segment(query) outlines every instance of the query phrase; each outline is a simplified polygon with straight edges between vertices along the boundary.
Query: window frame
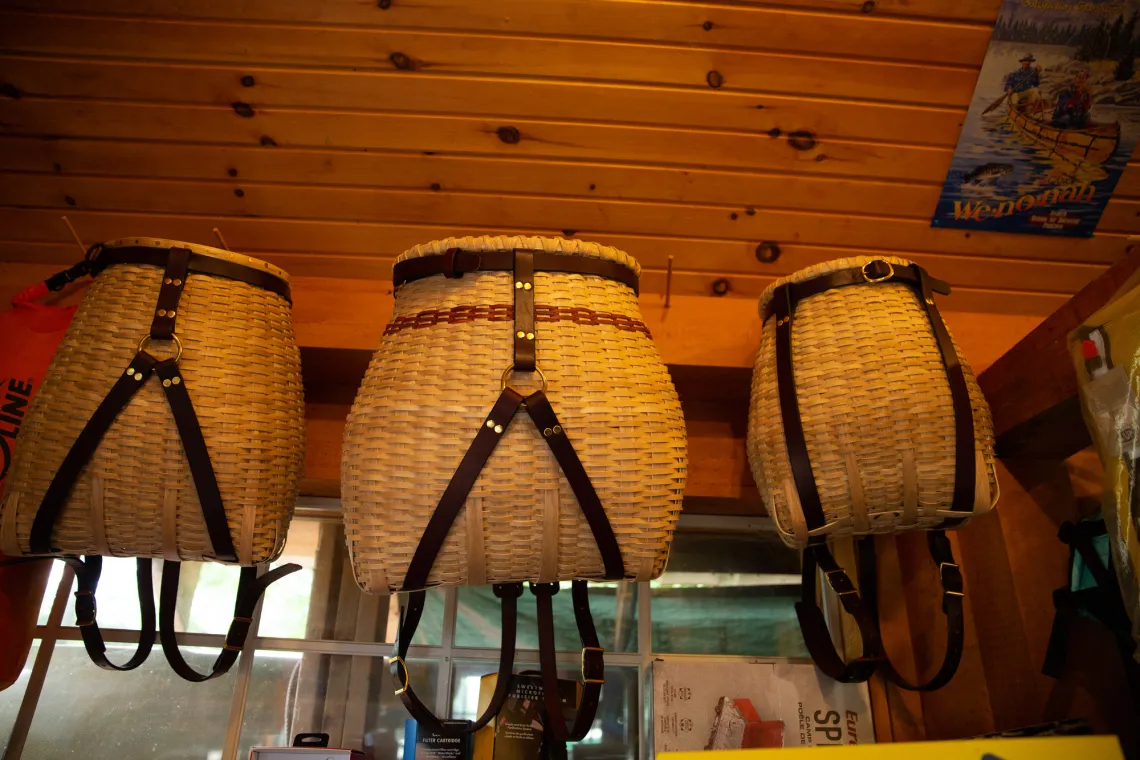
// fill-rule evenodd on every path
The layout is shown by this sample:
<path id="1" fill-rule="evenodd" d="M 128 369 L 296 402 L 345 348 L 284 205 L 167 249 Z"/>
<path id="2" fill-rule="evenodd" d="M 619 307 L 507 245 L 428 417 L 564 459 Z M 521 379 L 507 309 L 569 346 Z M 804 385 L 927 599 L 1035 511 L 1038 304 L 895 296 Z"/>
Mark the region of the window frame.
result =
<path id="1" fill-rule="evenodd" d="M 361 642 L 320 639 L 265 637 L 256 634 L 260 625 L 261 607 L 258 603 L 246 645 L 232 673 L 235 677 L 222 760 L 239 760 L 240 742 L 255 655 L 259 650 L 387 658 L 391 655 L 392 641 Z M 659 654 L 652 651 L 652 602 L 650 582 L 639 582 L 637 600 L 637 650 L 633 652 L 605 652 L 607 665 L 638 668 L 638 714 L 640 718 L 638 760 L 651 758 L 652 736 L 652 695 L 647 692 L 648 676 L 654 660 L 756 663 L 812 663 L 809 658 L 694 654 Z M 49 669 L 57 641 L 82 641 L 79 627 L 62 625 L 75 573 L 67 566 L 56 589 L 47 623 L 36 628 L 39 645 L 3 760 L 20 760 Z M 410 645 L 408 658 L 439 660 L 434 710 L 438 716 L 450 714 L 455 660 L 499 662 L 498 648 L 459 647 L 454 644 L 458 604 L 457 587 L 444 588 L 444 609 L 441 645 Z M 776 529 L 771 517 L 695 515 L 682 514 L 677 529 L 694 531 L 774 533 Z M 324 520 L 341 520 L 340 499 L 300 497 L 293 518 Z M 221 649 L 225 634 L 177 633 L 179 645 Z M 108 628 L 101 631 L 107 643 L 137 644 L 138 631 Z M 838 619 L 838 599 L 825 589 L 823 609 L 828 620 Z M 573 669 L 579 667 L 579 651 L 558 651 L 557 664 Z M 515 657 L 521 661 L 538 661 L 537 649 L 519 649 Z M 834 637 L 840 635 L 841 626 L 832 626 Z"/>

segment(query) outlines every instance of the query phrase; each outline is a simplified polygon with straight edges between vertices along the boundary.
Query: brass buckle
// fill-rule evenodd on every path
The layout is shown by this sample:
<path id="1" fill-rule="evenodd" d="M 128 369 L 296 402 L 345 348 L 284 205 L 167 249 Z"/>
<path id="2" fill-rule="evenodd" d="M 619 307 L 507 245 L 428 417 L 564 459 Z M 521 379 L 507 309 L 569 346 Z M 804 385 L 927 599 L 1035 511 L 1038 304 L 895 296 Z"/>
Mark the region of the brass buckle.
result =
<path id="1" fill-rule="evenodd" d="M 888 262 L 877 259 L 863 265 L 861 269 L 864 280 L 869 283 L 877 283 L 886 281 L 892 279 L 895 273 L 892 265 Z M 880 262 L 886 264 L 888 270 L 887 274 L 879 277 L 872 277 L 868 272 L 868 267 L 875 262 Z"/>
<path id="2" fill-rule="evenodd" d="M 391 659 L 395 660 L 399 665 L 403 673 L 403 685 L 398 689 L 393 693 L 398 696 L 406 692 L 409 687 L 409 676 L 406 664 L 402 657 L 398 655 L 394 655 Z"/>
<path id="3" fill-rule="evenodd" d="M 95 624 L 97 616 L 97 603 L 95 597 L 95 592 L 92 590 L 79 590 L 74 593 L 75 597 L 88 596 L 92 598 L 91 602 L 92 606 L 91 616 L 89 620 L 83 621 L 76 620 L 76 627 L 87 627 Z"/>
<path id="4" fill-rule="evenodd" d="M 508 380 L 515 371 L 514 365 L 509 365 L 504 371 L 501 377 L 501 391 L 506 389 L 508 386 Z M 534 371 L 537 373 L 541 382 L 541 389 L 544 393 L 547 389 L 547 379 L 543 371 L 536 366 Z M 522 395 L 530 395 L 528 394 L 519 394 Z"/>
<path id="5" fill-rule="evenodd" d="M 944 578 L 943 573 L 944 568 L 949 567 L 953 567 L 960 572 L 960 567 L 957 563 L 943 562 L 939 566 L 939 576 L 941 581 Z M 964 597 L 964 592 L 946 589 L 943 581 L 944 589 L 944 593 L 948 595 Z"/>
<path id="6" fill-rule="evenodd" d="M 846 574 L 845 570 L 841 568 L 826 570 L 824 573 L 829 585 L 836 594 L 840 596 L 851 594 L 857 594 L 858 590 L 854 586 L 854 584 Z M 843 590 L 839 590 L 831 579 L 833 574 L 839 574 L 853 587 Z"/>
<path id="7" fill-rule="evenodd" d="M 181 342 L 177 335 L 172 334 L 170 338 L 174 341 L 176 348 L 176 353 L 174 360 L 176 365 L 179 361 L 183 352 L 183 347 Z M 152 339 L 149 334 L 143 337 L 138 344 L 137 351 L 139 353 L 143 352 L 145 348 Z"/>
<path id="8" fill-rule="evenodd" d="M 580 658 L 580 671 L 582 683 L 587 684 L 605 684 L 604 676 L 598 679 L 591 679 L 586 677 L 586 663 L 585 661 L 587 652 L 595 651 L 604 655 L 604 649 L 600 647 L 582 647 Z"/>

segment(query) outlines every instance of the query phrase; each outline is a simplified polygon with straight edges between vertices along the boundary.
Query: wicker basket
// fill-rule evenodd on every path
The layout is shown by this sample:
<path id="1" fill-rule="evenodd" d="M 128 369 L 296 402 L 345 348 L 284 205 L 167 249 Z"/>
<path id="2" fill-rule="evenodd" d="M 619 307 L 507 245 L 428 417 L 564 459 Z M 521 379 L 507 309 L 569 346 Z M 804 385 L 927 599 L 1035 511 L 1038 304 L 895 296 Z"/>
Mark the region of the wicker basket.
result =
<path id="1" fill-rule="evenodd" d="M 342 469 L 342 494 L 348 543 L 358 584 L 368 592 L 387 593 L 400 589 L 413 554 L 446 486 L 500 391 L 504 370 L 512 365 L 513 276 L 507 271 L 478 271 L 456 278 L 432 276 L 402 285 L 397 292 L 394 313 L 357 396 L 345 429 Z M 641 318 L 637 297 L 628 286 L 602 277 L 538 271 L 534 276 L 537 365 L 548 380 L 548 393 L 597 492 L 619 543 L 628 579 L 649 580 L 662 572 L 682 502 L 686 463 L 684 423 L 676 391 Z M 480 475 L 433 566 L 427 585 L 449 585 L 601 578 L 604 574 L 597 544 L 543 436 L 532 424 L 511 424 Z M 400 261 L 461 249 L 470 252 L 529 250 L 612 261 L 638 272 L 637 262 L 621 251 L 580 241 L 506 236 L 441 240 L 411 249 Z"/>
<path id="2" fill-rule="evenodd" d="M 292 331 L 289 302 L 282 295 L 242 281 L 200 273 L 192 263 L 178 307 L 177 334 L 184 349 L 178 366 L 192 399 L 218 483 L 239 564 L 250 565 L 274 558 L 282 550 L 303 467 L 304 417 L 299 351 Z M 146 382 L 114 421 L 74 487 L 53 529 L 52 544 L 64 553 L 194 560 L 214 559 L 197 494 L 170 407 L 159 381 Z M 44 494 L 76 438 L 139 349 L 141 337 L 148 335 L 163 279 L 164 266 L 122 263 L 102 268 L 81 305 L 22 426 L 0 518 L 0 550 L 11 555 L 29 554 L 31 526 Z M 99 256 L 128 249 L 180 247 L 209 259 L 235 264 L 287 284 L 289 276 L 280 269 L 246 256 L 198 245 L 146 238 L 130 238 L 105 243 Z M 152 340 L 146 349 L 162 359 L 171 344 Z"/>
<path id="3" fill-rule="evenodd" d="M 871 282 L 827 290 L 799 301 L 793 316 L 792 351 L 796 393 L 811 466 L 826 523 L 810 529 L 801 507 L 791 469 L 781 412 L 776 365 L 777 316 L 767 316 L 753 376 L 747 448 L 754 477 L 786 543 L 801 548 L 820 536 L 885 534 L 899 530 L 936 528 L 964 514 L 950 511 L 955 485 L 955 418 L 947 372 L 932 326 L 913 288 L 901 283 Z M 972 411 L 976 459 L 973 515 L 989 510 L 996 500 L 997 484 L 993 466 L 993 428 L 989 410 L 970 368 L 954 346 L 963 367 Z M 880 261 L 901 269 L 912 263 L 896 257 L 855 257 L 816 265 L 773 283 L 761 297 L 760 312 L 765 314 L 778 288 Z"/>

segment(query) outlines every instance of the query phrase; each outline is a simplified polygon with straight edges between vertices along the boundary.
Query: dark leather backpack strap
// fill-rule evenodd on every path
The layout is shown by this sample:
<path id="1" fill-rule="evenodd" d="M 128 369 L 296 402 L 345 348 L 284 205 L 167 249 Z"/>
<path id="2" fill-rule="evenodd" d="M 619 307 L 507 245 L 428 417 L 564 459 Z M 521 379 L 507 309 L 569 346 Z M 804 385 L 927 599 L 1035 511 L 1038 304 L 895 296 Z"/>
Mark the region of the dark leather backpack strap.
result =
<path id="1" fill-rule="evenodd" d="M 183 679 L 193 682 L 204 682 L 224 675 L 236 661 L 244 646 L 252 624 L 252 619 L 257 605 L 267 587 L 277 580 L 300 569 L 299 565 L 290 563 L 279 566 L 259 576 L 257 566 L 241 567 L 233 618 L 227 632 L 222 650 L 208 672 L 203 674 L 196 671 L 187 663 L 180 652 L 175 631 L 175 621 L 181 562 L 166 560 L 163 564 L 159 604 L 159 637 L 164 654 L 172 669 Z"/>
<path id="2" fill-rule="evenodd" d="M 29 539 L 31 553 L 46 554 L 59 551 L 51 546 L 52 532 L 56 521 L 71 493 L 76 482 L 116 418 L 154 371 L 158 360 L 144 351 L 136 355 L 92 415 L 69 450 L 47 489 L 35 516 Z"/>
<path id="3" fill-rule="evenodd" d="M 425 606 L 426 591 L 414 591 L 409 594 L 408 604 L 402 612 L 393 656 L 390 664 L 391 672 L 396 688 L 395 693 L 415 720 L 431 730 L 449 736 L 455 736 L 472 733 L 486 725 L 498 714 L 507 697 L 514 669 L 517 629 L 517 601 L 523 591 L 522 583 L 505 583 L 492 585 L 493 592 L 501 601 L 501 652 L 495 687 L 487 708 L 477 720 L 467 725 L 442 721 L 419 699 L 410 686 L 406 660 L 407 652 Z"/>
<path id="4" fill-rule="evenodd" d="M 136 584 L 141 615 L 138 644 L 133 655 L 122 665 L 112 663 L 106 656 L 106 646 L 96 619 L 97 609 L 95 596 L 102 569 L 102 556 L 89 556 L 84 559 L 74 556 L 61 556 L 58 558 L 72 568 L 76 579 L 75 606 L 76 620 L 86 652 L 93 663 L 106 670 L 127 671 L 135 669 L 148 658 L 156 638 L 156 620 L 151 563 L 151 559 L 141 558 L 136 560 Z"/>
<path id="5" fill-rule="evenodd" d="M 432 514 L 410 562 L 403 584 L 405 590 L 412 592 L 403 611 L 392 658 L 389 664 L 397 696 L 417 721 L 448 736 L 472 733 L 488 723 L 500 710 L 506 697 L 514 662 L 517 622 L 517 600 L 522 592 L 522 584 L 499 584 L 493 587 L 496 595 L 502 600 L 502 643 L 498 681 L 490 703 L 482 716 L 467 726 L 445 723 L 419 700 L 410 685 L 405 658 L 423 611 L 426 596 L 422 590 L 426 586 L 432 566 L 473 486 L 523 402 L 523 397 L 508 386 L 503 390 L 465 453 Z"/>
<path id="6" fill-rule="evenodd" d="M 833 558 L 823 538 L 812 538 L 803 555 L 801 599 L 795 606 L 805 644 L 817 665 L 826 675 L 840 682 L 853 683 L 867 681 L 882 658 L 877 622 L 846 573 Z M 796 492 L 809 532 L 824 527 L 826 521 L 808 453 L 796 392 L 792 348 L 795 304 L 792 289 L 786 286 L 775 294 L 773 315 L 776 320 L 776 339 L 775 343 L 778 398 L 791 471 Z M 863 641 L 863 656 L 850 663 L 845 663 L 834 646 L 824 615 L 816 600 L 817 568 L 824 572 L 828 583 L 838 595 L 843 608 L 856 619 Z M 865 587 L 874 584 L 873 576 L 860 578 Z M 860 569 L 862 573 L 874 573 L 874 563 Z"/>
<path id="7" fill-rule="evenodd" d="M 801 584 L 802 596 L 795 608 L 807 649 L 819 669 L 830 678 L 843 683 L 860 683 L 869 679 L 883 658 L 881 640 L 873 609 L 863 599 L 847 574 L 835 560 L 825 544 L 810 545 L 804 552 Z M 825 617 L 816 600 L 817 569 L 823 571 L 828 583 L 837 595 L 844 610 L 854 618 L 862 639 L 863 656 L 846 663 L 837 651 L 828 628 Z M 859 569 L 860 586 L 865 593 L 875 586 L 876 578 L 872 541 L 862 541 L 858 543 L 860 556 Z"/>
<path id="8" fill-rule="evenodd" d="M 622 580 L 626 574 L 619 545 L 603 506 L 591 481 L 569 439 L 567 432 L 558 419 L 544 391 L 540 390 L 526 397 L 526 406 L 530 417 L 546 441 L 574 493 L 599 548 L 608 580 Z"/>
<path id="9" fill-rule="evenodd" d="M 533 372 L 536 368 L 535 299 L 534 292 L 534 253 L 519 249 L 514 252 L 514 329 L 514 370 L 522 372 Z"/>
<path id="10" fill-rule="evenodd" d="M 572 598 L 575 617 L 582 645 L 580 673 L 582 688 L 580 702 L 572 725 L 567 726 L 563 713 L 559 690 L 552 598 L 559 590 L 559 583 L 531 583 L 531 590 L 536 598 L 540 661 L 544 704 L 547 716 L 546 727 L 553 737 L 561 741 L 578 741 L 584 738 L 592 727 L 600 700 L 601 688 L 604 683 L 604 654 L 593 621 L 589 605 L 587 581 L 575 579 L 572 583 Z"/>
<path id="11" fill-rule="evenodd" d="M 158 363 L 155 369 L 173 416 L 185 454 L 216 560 L 223 562 L 237 562 L 238 558 L 234 547 L 222 498 L 207 446 L 185 382 L 174 359 L 167 359 Z"/>
<path id="12" fill-rule="evenodd" d="M 964 584 L 960 568 L 955 562 L 949 539 L 942 530 L 930 530 L 927 535 L 931 556 L 938 568 L 943 591 L 942 606 L 947 621 L 947 643 L 942 665 L 932 678 L 924 683 L 912 684 L 900 675 L 888 660 L 885 665 L 887 677 L 900 688 L 920 692 L 939 690 L 952 679 L 960 663 L 964 647 Z"/>
<path id="13" fill-rule="evenodd" d="M 975 498 L 976 468 L 975 441 L 972 405 L 963 367 L 955 349 L 949 332 L 941 316 L 934 298 L 934 284 L 923 268 L 916 265 L 912 267 L 918 282 L 918 296 L 935 336 L 939 351 L 948 376 L 955 421 L 955 471 L 952 510 L 967 515 L 973 512 Z M 961 520 L 952 518 L 943 523 L 949 527 L 958 524 Z"/>

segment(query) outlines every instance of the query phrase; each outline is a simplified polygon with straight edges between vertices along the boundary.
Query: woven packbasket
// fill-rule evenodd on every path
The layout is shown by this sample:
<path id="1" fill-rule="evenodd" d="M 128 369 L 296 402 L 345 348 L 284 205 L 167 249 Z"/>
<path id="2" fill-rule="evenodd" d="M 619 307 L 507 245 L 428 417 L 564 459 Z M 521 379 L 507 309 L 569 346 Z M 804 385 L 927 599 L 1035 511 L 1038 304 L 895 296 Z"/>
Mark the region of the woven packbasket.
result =
<path id="1" fill-rule="evenodd" d="M 828 537 L 882 534 L 914 529 L 932 529 L 931 546 L 951 596 L 959 600 L 960 577 L 941 528 L 954 527 L 992 507 L 998 494 L 993 451 L 994 434 L 989 410 L 974 377 L 937 312 L 935 293 L 948 293 L 950 288 L 904 258 L 856 257 L 816 265 L 773 283 L 764 293 L 759 306 L 765 324 L 754 370 L 747 447 L 756 482 L 786 544 L 805 549 L 805 605 L 816 611 L 814 566 L 819 563 L 846 605 L 859 599 L 825 547 Z M 824 671 L 840 680 L 866 680 L 878 655 L 868 649 L 860 669 L 843 672 L 831 657 L 816 651 L 803 610 L 800 619 L 810 649 Z M 873 616 L 855 614 L 861 626 Z"/>
<path id="2" fill-rule="evenodd" d="M 72 558 L 78 555 L 168 559 L 176 583 L 179 560 L 220 560 L 248 567 L 274 559 L 283 547 L 303 468 L 304 414 L 298 349 L 292 331 L 287 273 L 262 261 L 205 246 L 148 238 L 129 238 L 96 246 L 68 277 L 89 273 L 96 275 L 24 420 L 0 515 L 0 550 L 11 555 L 46 554 Z M 218 503 L 211 531 L 206 507 Z M 75 564 L 83 590 L 83 565 Z"/>
<path id="3" fill-rule="evenodd" d="M 684 422 L 675 388 L 641 318 L 636 290 L 639 267 L 634 259 L 615 249 L 573 240 L 505 236 L 448 239 L 412 248 L 394 267 L 395 309 L 348 418 L 343 446 L 342 495 L 349 549 L 358 584 L 370 592 L 413 591 L 392 667 L 403 700 L 417 720 L 439 726 L 408 690 L 402 659 L 418 620 L 424 586 L 493 584 L 504 605 L 503 687 L 509 682 L 514 632 L 514 605 L 523 581 L 531 581 L 539 603 L 540 649 L 549 653 L 542 634 L 557 581 L 574 580 L 575 609 L 585 597 L 585 579 L 649 580 L 662 573 L 682 503 L 686 468 Z M 569 731 L 555 719 L 557 738 L 580 738 L 596 705 L 601 661 L 592 621 L 581 619 L 584 692 L 579 724 Z M 469 730 L 476 730 L 500 707 L 505 691 Z"/>

